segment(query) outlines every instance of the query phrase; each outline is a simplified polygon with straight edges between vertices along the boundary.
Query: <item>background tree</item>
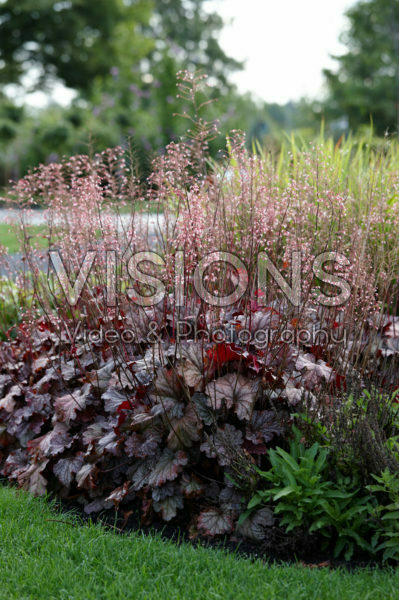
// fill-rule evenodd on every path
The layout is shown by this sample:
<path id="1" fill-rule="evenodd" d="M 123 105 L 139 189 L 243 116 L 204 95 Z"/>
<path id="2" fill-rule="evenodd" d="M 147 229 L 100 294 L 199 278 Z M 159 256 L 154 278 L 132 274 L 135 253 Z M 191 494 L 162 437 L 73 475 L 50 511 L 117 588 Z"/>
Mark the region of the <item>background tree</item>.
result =
<path id="1" fill-rule="evenodd" d="M 154 0 L 153 13 L 148 25 L 143 29 L 148 39 L 153 40 L 153 47 L 149 48 L 145 59 L 137 63 L 132 62 L 121 47 L 120 56 L 124 58 L 106 82 L 101 82 L 97 89 L 96 102 L 102 104 L 101 94 L 105 92 L 107 98 L 111 97 L 119 107 L 124 107 L 126 116 L 128 110 L 130 116 L 140 114 L 140 123 L 129 125 L 136 131 L 143 130 L 147 134 L 153 130 L 152 124 L 157 123 L 157 130 L 152 145 L 162 146 L 181 133 L 177 123 L 171 116 L 182 108 L 176 100 L 176 73 L 183 69 L 206 72 L 212 85 L 213 98 L 223 99 L 233 105 L 238 99 L 233 87 L 229 82 L 229 75 L 235 70 L 242 68 L 241 63 L 227 56 L 219 45 L 218 36 L 223 26 L 223 21 L 220 16 L 205 9 L 206 0 Z M 225 104 L 220 102 L 213 112 L 216 117 L 224 118 L 229 111 Z"/>
<path id="2" fill-rule="evenodd" d="M 352 129 L 364 124 L 369 124 L 371 117 L 377 133 L 384 134 L 387 130 L 399 132 L 399 0 L 363 0 L 346 12 L 349 22 L 349 29 L 342 37 L 343 42 L 348 46 L 348 52 L 341 56 L 335 57 L 338 62 L 338 69 L 334 72 L 330 70 L 325 70 L 330 93 L 330 97 L 326 105 L 326 114 L 335 117 L 346 116 Z"/>
<path id="3" fill-rule="evenodd" d="M 187 121 L 172 116 L 185 110 L 184 102 L 176 98 L 176 73 L 184 69 L 201 71 L 209 76 L 209 97 L 218 100 L 207 107 L 204 117 L 207 121 L 218 120 L 223 135 L 234 129 L 241 129 L 249 133 L 249 143 L 261 137 L 264 142 L 274 135 L 277 125 L 289 129 L 298 125 L 296 105 L 287 105 L 279 110 L 254 101 L 249 94 L 240 94 L 230 80 L 231 72 L 242 67 L 240 63 L 225 54 L 218 41 L 223 24 L 221 17 L 210 9 L 212 5 L 202 0 L 0 0 L 0 81 L 9 95 L 0 97 L 0 185 L 6 185 L 10 176 L 19 176 L 38 163 L 56 160 L 65 155 L 101 150 L 108 146 L 131 143 L 144 175 L 152 153 L 162 151 L 166 144 L 180 137 L 187 130 Z M 50 92 L 60 82 L 76 91 L 75 99 L 66 107 L 56 106 L 49 92 L 49 106 L 38 110 L 27 103 L 17 122 L 10 117 L 12 88 L 5 85 L 14 83 L 27 92 L 38 89 Z M 215 141 L 211 149 L 220 147 L 221 139 Z"/>
<path id="4" fill-rule="evenodd" d="M 162 63 L 165 54 L 174 59 L 177 64 L 184 65 L 187 70 L 201 70 L 213 79 L 213 83 L 218 86 L 220 91 L 230 89 L 229 76 L 233 70 L 241 69 L 243 64 L 225 54 L 218 41 L 218 37 L 224 25 L 222 18 L 217 14 L 205 9 L 206 0 L 154 0 L 154 16 L 150 23 L 150 36 L 157 40 L 156 48 L 151 57 L 152 67 Z"/>
<path id="5" fill-rule="evenodd" d="M 4 84 L 11 83 L 20 83 L 25 75 L 29 75 L 34 83 L 35 87 L 41 87 L 47 82 L 56 79 L 61 80 L 66 86 L 84 93 L 90 91 L 94 78 L 106 76 L 120 58 L 120 32 L 129 29 L 129 47 L 126 49 L 137 63 L 143 56 L 143 46 L 144 36 L 139 32 L 139 28 L 147 23 L 151 14 L 151 0 L 126 1 L 122 0 L 7 0 L 0 3 L 0 82 Z M 32 78 L 34 72 L 36 77 Z"/>
<path id="6" fill-rule="evenodd" d="M 59 81 L 78 92 L 75 99 L 68 108 L 50 106 L 43 111 L 26 110 L 23 156 L 18 143 L 18 163 L 23 169 L 40 161 L 54 160 L 65 154 L 87 151 L 89 142 L 95 150 L 123 142 L 130 137 L 143 163 L 145 154 L 160 149 L 183 133 L 185 126 L 172 116 L 183 108 L 176 99 L 176 72 L 182 69 L 201 69 L 210 76 L 214 96 L 223 96 L 223 102 L 212 108 L 211 118 L 220 117 L 226 125 L 247 127 L 247 115 L 251 117 L 254 106 L 248 107 L 249 98 L 242 100 L 229 83 L 229 73 L 241 64 L 225 55 L 217 40 L 224 21 L 216 14 L 204 9 L 204 0 L 22 0 L 17 3 L 11 0 L 0 3 L 0 81 L 4 84 L 14 83 L 41 89 L 47 84 L 54 87 Z"/>

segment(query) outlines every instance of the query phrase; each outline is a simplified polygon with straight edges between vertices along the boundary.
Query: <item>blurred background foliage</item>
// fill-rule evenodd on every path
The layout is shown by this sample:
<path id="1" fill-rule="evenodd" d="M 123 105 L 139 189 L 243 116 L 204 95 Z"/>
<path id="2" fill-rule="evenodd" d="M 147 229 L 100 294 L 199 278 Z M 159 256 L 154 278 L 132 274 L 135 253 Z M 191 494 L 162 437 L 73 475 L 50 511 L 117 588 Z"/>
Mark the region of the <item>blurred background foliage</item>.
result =
<path id="1" fill-rule="evenodd" d="M 225 54 L 218 41 L 223 22 L 220 16 L 205 9 L 206 0 L 0 0 L 0 186 L 5 185 L 39 163 L 54 161 L 64 155 L 101 150 L 109 146 L 131 144 L 144 175 L 153 154 L 161 151 L 169 141 L 178 139 L 188 127 L 186 121 L 172 115 L 184 112 L 186 106 L 176 98 L 176 74 L 180 69 L 200 70 L 209 75 L 210 96 L 218 100 L 208 106 L 206 118 L 219 120 L 222 135 L 233 129 L 242 129 L 247 133 L 249 145 L 258 139 L 263 146 L 278 150 L 286 133 L 295 131 L 307 140 L 315 136 L 323 119 L 328 131 L 338 140 L 341 135 L 370 126 L 371 121 L 378 136 L 399 131 L 399 0 L 363 0 L 348 11 L 350 27 L 344 38 L 348 53 L 337 59 L 337 70 L 325 72 L 329 92 L 323 100 L 291 102 L 285 105 L 272 104 L 256 101 L 248 94 L 240 94 L 230 82 L 230 75 L 243 66 Z M 20 100 L 22 90 L 27 93 L 38 90 L 50 92 L 61 83 L 73 95 L 64 107 L 53 102 L 40 109 Z M 214 142 L 213 152 L 220 146 L 220 139 Z"/>

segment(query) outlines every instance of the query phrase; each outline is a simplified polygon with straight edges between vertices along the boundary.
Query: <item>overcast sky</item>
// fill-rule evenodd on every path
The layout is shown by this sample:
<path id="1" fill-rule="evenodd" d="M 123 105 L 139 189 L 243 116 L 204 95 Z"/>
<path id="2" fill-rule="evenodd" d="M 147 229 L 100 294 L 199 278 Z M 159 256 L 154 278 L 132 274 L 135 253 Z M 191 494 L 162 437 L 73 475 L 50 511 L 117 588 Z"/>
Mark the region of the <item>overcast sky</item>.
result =
<path id="1" fill-rule="evenodd" d="M 226 25 L 221 37 L 221 44 L 227 54 L 246 62 L 244 70 L 233 77 L 241 91 L 250 91 L 265 101 L 282 103 L 292 99 L 298 99 L 302 96 L 316 98 L 322 93 L 323 80 L 322 69 L 335 65 L 328 55 L 342 53 L 345 49 L 339 42 L 339 35 L 346 27 L 345 10 L 354 4 L 354 0 L 209 0 L 209 8 L 218 11 L 226 21 L 233 19 L 233 23 Z"/>

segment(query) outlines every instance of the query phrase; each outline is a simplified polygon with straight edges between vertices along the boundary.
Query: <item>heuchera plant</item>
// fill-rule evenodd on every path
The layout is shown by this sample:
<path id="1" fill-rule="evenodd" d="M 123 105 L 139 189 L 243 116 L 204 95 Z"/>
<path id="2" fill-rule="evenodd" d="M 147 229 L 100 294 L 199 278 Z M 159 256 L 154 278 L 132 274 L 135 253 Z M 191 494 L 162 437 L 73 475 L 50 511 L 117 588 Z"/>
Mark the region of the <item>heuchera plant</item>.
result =
<path id="1" fill-rule="evenodd" d="M 153 173 L 144 186 L 134 174 L 134 161 L 120 147 L 92 157 L 80 156 L 41 167 L 14 185 L 9 200 L 21 208 L 20 232 L 27 268 L 18 274 L 17 286 L 33 296 L 21 320 L 0 346 L 0 457 L 2 474 L 38 495 L 52 490 L 64 498 L 78 499 L 88 513 L 132 502 L 140 503 L 143 522 L 159 516 L 168 522 L 181 512 L 194 530 L 214 536 L 230 533 L 257 486 L 258 470 L 268 468 L 268 448 L 282 442 L 293 412 L 310 405 L 316 414 L 321 401 L 338 407 L 348 382 L 384 373 L 383 386 L 398 387 L 397 369 L 384 370 L 386 364 L 397 362 L 399 333 L 392 300 L 398 263 L 397 238 L 393 224 L 399 216 L 390 200 L 399 187 L 397 172 L 367 202 L 339 184 L 328 146 L 290 155 L 283 166 L 266 156 L 249 153 L 240 134 L 231 134 L 225 159 L 214 165 L 207 156 L 207 144 L 215 129 L 201 120 L 195 94 L 202 80 L 184 73 L 180 93 L 194 102 L 194 123 L 188 141 L 170 145 L 163 156 L 155 159 Z M 236 302 L 224 308 L 207 304 L 194 290 L 193 273 L 200 259 L 213 250 L 238 255 L 249 273 L 248 291 Z M 42 273 L 47 255 L 37 249 L 26 225 L 29 212 L 36 203 L 44 206 L 49 247 L 59 249 L 66 272 L 74 279 L 90 249 L 98 255 L 77 305 L 70 306 L 55 285 L 54 272 Z M 319 307 L 314 288 L 332 293 L 331 284 L 316 280 L 311 268 L 316 255 L 329 249 L 346 254 L 350 267 L 336 265 L 338 274 L 345 274 L 352 293 L 345 306 Z M 140 307 L 125 291 L 132 286 L 140 296 L 148 294 L 148 286 L 130 280 L 124 267 L 130 253 L 156 249 L 162 256 L 162 264 L 147 271 L 161 279 L 166 289 L 162 301 L 151 307 Z M 272 279 L 262 291 L 256 281 L 256 256 L 264 251 L 289 281 L 292 251 L 300 251 L 303 257 L 302 306 L 293 308 Z M 213 264 L 204 277 L 206 287 L 221 296 L 229 295 L 237 284 L 237 272 Z M 261 539 L 263 528 L 273 523 L 270 513 L 264 507 L 243 527 L 247 536 Z M 106 255 L 111 248 L 119 257 L 114 304 L 109 306 Z M 184 250 L 182 297 L 176 304 L 176 254 Z M 136 211 L 137 201 L 160 210 L 154 218 Z M 269 329 L 275 333 L 262 347 L 255 344 L 256 334 Z M 132 340 L 119 335 L 92 337 L 89 333 L 133 331 Z M 317 340 L 294 333 L 325 330 L 328 335 Z M 378 246 L 381 238 L 389 251 L 383 260 Z M 345 344 L 332 342 L 331 331 L 339 338 L 345 332 Z M 189 333 L 182 335 L 180 323 L 190 324 Z M 129 217 L 120 214 L 121 205 L 131 209 Z M 222 340 L 211 337 L 215 330 L 226 334 Z M 278 334 L 291 333 L 288 343 Z"/>
<path id="2" fill-rule="evenodd" d="M 2 362 L 0 414 L 1 420 L 2 474 L 36 494 L 44 494 L 46 490 L 56 491 L 63 498 L 78 496 L 88 513 L 138 498 L 145 518 L 153 511 L 167 521 L 176 516 L 177 511 L 185 508 L 191 516 L 198 515 L 198 528 L 211 535 L 231 532 L 240 511 L 242 499 L 227 476 L 245 478 L 245 472 L 250 474 L 257 459 L 265 455 L 270 442 L 283 434 L 288 416 L 285 402 L 274 409 L 266 397 L 261 376 L 252 369 L 253 357 L 229 346 L 215 347 L 200 343 L 186 343 L 177 350 L 173 345 L 148 347 L 143 356 L 131 356 L 122 365 L 113 357 L 111 348 L 101 344 L 93 349 L 76 339 L 73 346 L 43 320 L 38 322 L 33 338 L 21 329 L 18 339 L 2 348 Z M 151 365 L 155 366 L 156 372 L 150 375 Z"/>

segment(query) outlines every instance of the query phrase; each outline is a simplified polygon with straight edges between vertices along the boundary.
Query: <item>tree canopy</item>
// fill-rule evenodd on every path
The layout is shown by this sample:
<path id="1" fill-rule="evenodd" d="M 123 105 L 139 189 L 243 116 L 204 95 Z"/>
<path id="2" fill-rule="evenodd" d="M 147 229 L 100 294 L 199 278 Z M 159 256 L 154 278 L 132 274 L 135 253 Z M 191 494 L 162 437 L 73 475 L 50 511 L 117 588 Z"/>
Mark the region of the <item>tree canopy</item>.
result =
<path id="1" fill-rule="evenodd" d="M 337 71 L 325 70 L 331 98 L 327 104 L 328 112 L 334 116 L 347 116 L 351 129 L 372 121 L 377 133 L 383 134 L 387 131 L 399 131 L 399 0 L 362 0 L 346 12 L 349 22 L 349 30 L 341 37 L 348 49 L 346 53 L 336 58 L 338 65 Z"/>
<path id="2" fill-rule="evenodd" d="M 144 174 L 153 152 L 161 151 L 172 140 L 177 139 L 187 131 L 187 121 L 173 116 L 186 110 L 186 101 L 176 98 L 176 75 L 179 70 L 201 71 L 209 76 L 208 98 L 219 100 L 207 106 L 203 117 L 209 121 L 218 120 L 223 135 L 236 128 L 248 132 L 249 142 L 271 136 L 277 127 L 293 128 L 298 125 L 308 127 L 308 115 L 303 119 L 297 105 L 267 108 L 264 104 L 255 102 L 249 94 L 239 94 L 230 78 L 231 72 L 242 67 L 240 63 L 226 54 L 218 42 L 223 20 L 206 0 L 0 0 L 0 82 L 9 95 L 0 94 L 0 186 L 40 162 L 47 162 L 66 156 L 130 142 Z M 48 107 L 37 111 L 28 103 L 23 111 L 14 106 L 7 84 L 19 84 L 28 91 L 53 87 L 58 81 L 77 92 L 75 98 L 66 108 L 50 102 Z M 220 141 L 214 141 L 211 151 L 220 146 Z"/>
<path id="3" fill-rule="evenodd" d="M 156 70 L 161 72 L 164 63 L 168 72 L 171 65 L 201 68 L 217 82 L 227 86 L 229 72 L 240 67 L 239 63 L 225 54 L 218 43 L 217 35 L 223 26 L 221 17 L 204 9 L 205 0 L 17 0 L 6 0 L 0 3 L 0 83 L 21 83 L 25 74 L 30 74 L 30 83 L 40 88 L 48 81 L 61 80 L 65 85 L 86 95 L 91 92 L 96 81 L 104 79 L 117 70 L 138 72 Z"/>
<path id="4" fill-rule="evenodd" d="M 147 0 L 127 3 L 122 0 L 17 0 L 7 0 L 0 4 L 0 82 L 5 83 L 19 83 L 24 75 L 35 73 L 35 86 L 40 87 L 50 79 L 59 79 L 67 86 L 85 93 L 89 90 L 95 77 L 107 75 L 112 67 L 119 59 L 118 35 L 121 28 L 130 27 L 129 50 L 135 48 L 137 55 L 136 60 L 142 57 L 141 45 L 144 37 L 137 31 L 147 23 L 151 14 L 151 3 Z"/>

